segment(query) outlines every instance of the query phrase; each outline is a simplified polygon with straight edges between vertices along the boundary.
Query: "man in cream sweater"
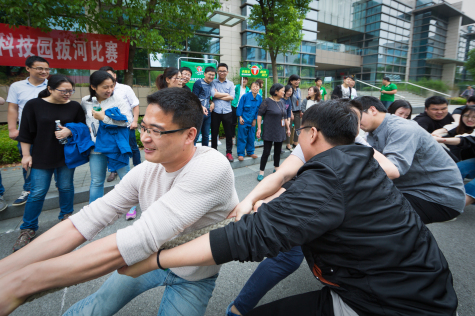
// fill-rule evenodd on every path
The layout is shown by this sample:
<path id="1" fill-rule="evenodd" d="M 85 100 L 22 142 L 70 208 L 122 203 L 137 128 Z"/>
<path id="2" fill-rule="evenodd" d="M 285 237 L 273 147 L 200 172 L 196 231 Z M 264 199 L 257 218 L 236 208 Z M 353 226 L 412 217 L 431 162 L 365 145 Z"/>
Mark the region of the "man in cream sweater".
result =
<path id="1" fill-rule="evenodd" d="M 84 282 L 109 273 L 123 266 L 140 262 L 159 250 L 161 245 L 174 237 L 194 231 L 223 220 L 238 203 L 233 172 L 226 158 L 211 148 L 194 146 L 194 140 L 203 118 L 201 105 L 198 98 L 191 93 L 177 87 L 159 91 L 147 97 L 148 107 L 140 128 L 146 161 L 132 169 L 111 192 L 87 206 L 68 220 L 60 223 L 17 252 L 0 261 L 0 312 L 11 312 L 31 294 L 48 289 Z M 135 297 L 145 291 L 158 286 L 166 286 L 158 315 L 203 315 L 213 291 L 220 266 L 189 267 L 166 270 L 156 270 L 136 279 L 120 275 L 114 272 L 98 291 L 72 306 L 64 315 L 113 315 Z M 93 242 L 76 251 L 70 252 L 87 240 L 91 240 L 105 227 L 113 223 L 138 202 L 143 210 L 141 218 L 132 225 L 118 231 L 114 234 Z"/>

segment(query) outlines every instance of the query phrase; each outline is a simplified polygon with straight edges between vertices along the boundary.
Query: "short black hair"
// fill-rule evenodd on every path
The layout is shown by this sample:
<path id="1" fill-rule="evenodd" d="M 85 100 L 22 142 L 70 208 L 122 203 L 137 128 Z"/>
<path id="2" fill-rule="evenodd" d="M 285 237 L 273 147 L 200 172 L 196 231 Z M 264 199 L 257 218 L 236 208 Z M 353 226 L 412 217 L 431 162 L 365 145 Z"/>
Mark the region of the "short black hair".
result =
<path id="1" fill-rule="evenodd" d="M 408 101 L 404 100 L 396 100 L 390 105 L 387 111 L 391 114 L 395 114 L 397 110 L 397 109 L 401 108 L 410 109 L 410 113 L 408 117 L 406 118 L 409 120 L 411 120 L 412 110 L 412 106 Z"/>
<path id="2" fill-rule="evenodd" d="M 323 84 L 323 79 L 321 77 L 317 77 L 315 80 L 316 83 L 318 81 L 321 80 Z"/>
<path id="3" fill-rule="evenodd" d="M 292 81 L 299 80 L 300 78 L 300 76 L 295 74 L 292 74 L 289 78 L 287 83 L 288 85 L 291 84 Z"/>
<path id="4" fill-rule="evenodd" d="M 48 64 L 49 66 L 49 62 L 45 59 L 41 57 L 37 56 L 30 56 L 26 59 L 25 64 L 26 66 L 31 68 L 35 62 L 44 62 Z"/>
<path id="5" fill-rule="evenodd" d="M 315 127 L 320 130 L 327 142 L 333 146 L 353 144 L 358 133 L 358 119 L 357 115 L 347 101 L 339 99 L 335 100 L 324 101 L 308 109 L 305 112 L 302 119 L 302 125 Z"/>
<path id="6" fill-rule="evenodd" d="M 426 109 L 430 107 L 431 104 L 435 105 L 448 104 L 448 102 L 444 97 L 438 96 L 434 96 L 427 98 L 425 101 L 425 107 Z"/>
<path id="7" fill-rule="evenodd" d="M 277 91 L 278 91 L 285 87 L 281 84 L 279 83 L 275 83 L 271 86 L 270 90 L 270 94 L 271 96 L 275 96 Z"/>
<path id="8" fill-rule="evenodd" d="M 94 72 L 94 73 L 90 75 L 89 90 L 90 93 L 88 101 L 91 102 L 93 97 L 97 97 L 97 92 L 91 87 L 96 87 L 106 80 L 110 79 L 115 84 L 116 80 L 112 75 L 105 71 L 103 71 L 99 70 Z"/>
<path id="9" fill-rule="evenodd" d="M 350 79 L 354 81 L 355 81 L 355 79 L 353 75 L 347 75 L 349 76 L 344 76 L 343 80 L 344 78 L 344 80 L 349 78 Z"/>
<path id="10" fill-rule="evenodd" d="M 389 81 L 391 81 L 389 77 L 383 77 L 383 80 L 391 82 Z"/>
<path id="11" fill-rule="evenodd" d="M 183 67 L 179 68 L 179 70 L 180 72 L 187 71 L 191 74 L 193 74 L 192 70 L 188 67 Z"/>
<path id="12" fill-rule="evenodd" d="M 217 67 L 219 69 L 221 67 L 226 67 L 227 71 L 228 69 L 228 65 L 225 63 L 219 63 Z"/>
<path id="13" fill-rule="evenodd" d="M 108 72 L 106 71 L 110 71 L 114 73 L 115 73 L 115 69 L 114 71 L 113 67 L 109 66 L 104 66 L 100 68 L 99 71 L 104 71 Z"/>
<path id="14" fill-rule="evenodd" d="M 363 110 L 365 112 L 372 106 L 374 106 L 378 112 L 384 113 L 388 113 L 385 107 L 379 99 L 375 97 L 369 96 L 363 96 L 355 99 L 357 101 L 362 104 Z"/>
<path id="15" fill-rule="evenodd" d="M 472 102 L 475 103 L 475 96 L 472 96 L 468 98 L 466 103 Z"/>
<path id="16" fill-rule="evenodd" d="M 217 72 L 216 68 L 212 67 L 213 66 L 208 66 L 207 68 L 206 66 L 204 73 L 212 72 L 216 73 Z"/>
<path id="17" fill-rule="evenodd" d="M 189 128 L 194 127 L 198 130 L 201 126 L 203 119 L 203 112 L 201 103 L 197 96 L 191 92 L 181 88 L 176 87 L 174 88 L 162 89 L 152 94 L 147 96 L 147 103 L 157 105 L 167 114 L 171 112 L 173 113 L 173 117 L 172 122 L 176 124 L 181 128 Z"/>

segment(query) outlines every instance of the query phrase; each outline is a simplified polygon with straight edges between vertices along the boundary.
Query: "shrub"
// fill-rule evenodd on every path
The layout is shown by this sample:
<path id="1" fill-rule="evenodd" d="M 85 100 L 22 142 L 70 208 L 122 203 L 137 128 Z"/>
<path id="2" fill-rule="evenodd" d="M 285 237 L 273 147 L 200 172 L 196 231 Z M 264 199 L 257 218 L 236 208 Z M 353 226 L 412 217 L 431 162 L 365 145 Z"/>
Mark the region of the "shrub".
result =
<path id="1" fill-rule="evenodd" d="M 0 127 L 0 164 L 8 164 L 21 162 L 21 157 L 19 151 L 17 147 L 17 142 L 9 138 L 8 133 L 8 125 L 4 125 Z"/>
<path id="2" fill-rule="evenodd" d="M 465 98 L 457 97 L 452 97 L 454 98 L 449 98 L 450 100 L 450 104 L 453 105 L 465 105 L 467 101 Z"/>

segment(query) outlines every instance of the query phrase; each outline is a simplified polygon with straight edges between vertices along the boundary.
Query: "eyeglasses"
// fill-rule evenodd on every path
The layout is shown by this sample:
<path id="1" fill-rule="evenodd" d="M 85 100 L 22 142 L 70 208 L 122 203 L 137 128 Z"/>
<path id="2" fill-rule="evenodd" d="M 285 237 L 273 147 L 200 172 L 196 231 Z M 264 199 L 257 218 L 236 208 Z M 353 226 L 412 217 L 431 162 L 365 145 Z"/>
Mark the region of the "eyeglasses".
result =
<path id="1" fill-rule="evenodd" d="M 62 96 L 63 95 L 66 95 L 71 94 L 72 96 L 75 92 L 75 90 L 65 90 L 53 89 L 60 92 Z"/>
<path id="2" fill-rule="evenodd" d="M 40 72 L 46 71 L 44 72 L 50 72 L 51 68 L 35 67 L 37 68 L 33 67 L 29 67 L 32 69 L 34 69 Z"/>
<path id="3" fill-rule="evenodd" d="M 180 77 L 181 78 L 174 77 L 170 79 L 174 80 L 183 81 L 184 79 Z"/>
<path id="4" fill-rule="evenodd" d="M 471 116 L 466 114 L 462 116 L 464 117 L 463 118 L 467 119 L 467 120 L 471 119 L 469 120 L 475 120 L 475 116 Z"/>
<path id="5" fill-rule="evenodd" d="M 304 126 L 300 128 L 295 130 L 296 135 L 298 136 L 300 135 L 302 130 L 306 128 L 311 128 L 314 126 Z M 318 132 L 319 130 L 320 132 L 320 129 L 316 128 Z"/>
<path id="6" fill-rule="evenodd" d="M 227 71 L 218 71 L 218 73 L 227 73 Z"/>
<path id="7" fill-rule="evenodd" d="M 188 129 L 191 127 L 178 129 L 174 130 L 164 131 L 155 130 L 150 128 L 146 128 L 145 126 L 141 124 L 139 130 L 139 132 L 141 135 L 145 133 L 146 132 L 153 138 L 160 139 L 162 135 L 167 134 L 169 134 L 184 130 Z"/>

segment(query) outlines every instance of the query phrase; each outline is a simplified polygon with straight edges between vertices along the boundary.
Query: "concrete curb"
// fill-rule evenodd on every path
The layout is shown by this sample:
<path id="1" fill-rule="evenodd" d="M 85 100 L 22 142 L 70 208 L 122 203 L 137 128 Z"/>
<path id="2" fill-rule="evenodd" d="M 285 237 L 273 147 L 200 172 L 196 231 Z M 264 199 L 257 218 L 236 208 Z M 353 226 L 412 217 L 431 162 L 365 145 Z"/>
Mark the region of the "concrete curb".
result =
<path id="1" fill-rule="evenodd" d="M 19 206 L 15 206 L 9 205 L 6 210 L 0 213 L 0 221 L 12 218 L 19 217 L 23 216 L 25 205 Z M 59 195 L 57 191 L 53 193 L 47 193 L 43 206 L 42 211 L 54 209 L 59 207 Z M 89 201 L 89 185 L 84 187 L 76 187 L 74 195 L 74 204 L 83 203 Z M 259 157 L 254 159 L 249 157 L 245 157 L 243 161 L 238 161 L 237 156 L 234 162 L 230 163 L 231 167 L 235 169 L 246 167 L 253 165 L 259 164 L 261 156 L 257 156 Z M 111 183 L 105 182 L 104 192 L 105 194 L 112 190 L 116 183 Z M 285 158 L 289 156 L 290 152 L 286 150 L 282 155 L 281 153 L 281 158 Z M 268 162 L 273 160 L 273 154 L 271 154 L 268 159 Z"/>

